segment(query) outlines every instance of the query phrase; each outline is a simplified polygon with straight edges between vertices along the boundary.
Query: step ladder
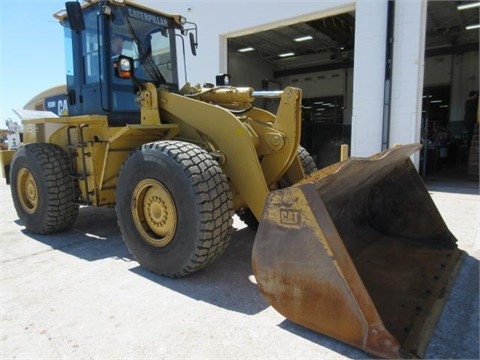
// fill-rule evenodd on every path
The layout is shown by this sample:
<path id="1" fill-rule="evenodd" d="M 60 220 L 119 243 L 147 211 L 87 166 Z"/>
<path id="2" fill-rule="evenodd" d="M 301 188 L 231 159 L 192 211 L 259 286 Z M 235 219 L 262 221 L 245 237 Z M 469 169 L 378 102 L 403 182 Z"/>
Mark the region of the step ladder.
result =
<path id="1" fill-rule="evenodd" d="M 80 196 L 76 197 L 80 200 L 78 202 L 83 205 L 90 205 L 91 203 L 89 197 L 95 193 L 93 191 L 89 191 L 88 178 L 90 174 L 87 171 L 86 157 L 90 157 L 93 155 L 89 152 L 86 152 L 86 144 L 84 140 L 83 132 L 86 127 L 88 127 L 88 124 L 78 124 L 76 125 L 72 125 L 67 128 L 67 142 L 68 151 L 71 163 L 71 177 L 73 182 L 82 181 L 84 185 L 86 194 L 87 194 L 86 201 L 81 201 Z M 77 138 L 75 142 L 72 139 L 72 131 L 76 129 Z M 81 170 L 76 159 L 76 158 L 80 155 L 81 157 Z M 73 187 L 79 191 L 79 187 L 75 183 Z"/>

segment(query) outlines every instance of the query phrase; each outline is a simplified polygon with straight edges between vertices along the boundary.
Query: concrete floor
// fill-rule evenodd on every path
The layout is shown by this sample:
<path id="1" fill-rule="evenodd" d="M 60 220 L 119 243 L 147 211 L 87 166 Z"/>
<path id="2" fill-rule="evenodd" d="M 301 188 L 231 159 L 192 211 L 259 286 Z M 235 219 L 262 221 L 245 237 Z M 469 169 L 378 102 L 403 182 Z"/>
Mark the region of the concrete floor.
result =
<path id="1" fill-rule="evenodd" d="M 368 358 L 367 354 L 349 346 L 289 322 L 268 305 L 252 281 L 250 257 L 254 234 L 237 219 L 235 223 L 237 230 L 224 256 L 205 270 L 186 278 L 174 280 L 156 276 L 139 267 L 128 252 L 121 238 L 113 209 L 82 208 L 78 220 L 73 229 L 59 234 L 40 236 L 26 232 L 17 217 L 11 200 L 9 187 L 2 181 L 0 185 L 1 315 L 0 359 L 29 359 L 33 358 L 56 359 L 146 359 L 317 359 Z M 468 254 L 426 352 L 426 358 L 479 359 L 479 270 L 480 248 L 479 232 L 480 216 L 478 187 L 477 183 L 471 187 L 445 187 L 434 183 L 430 188 L 432 196 L 450 229 L 458 239 L 459 247 Z"/>

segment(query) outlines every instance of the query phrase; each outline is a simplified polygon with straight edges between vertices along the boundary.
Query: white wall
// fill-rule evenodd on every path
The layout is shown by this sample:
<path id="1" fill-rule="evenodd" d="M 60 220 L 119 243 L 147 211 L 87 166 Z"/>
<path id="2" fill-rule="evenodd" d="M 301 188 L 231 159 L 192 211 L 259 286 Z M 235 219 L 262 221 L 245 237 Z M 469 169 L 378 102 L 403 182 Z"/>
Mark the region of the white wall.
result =
<path id="1" fill-rule="evenodd" d="M 353 110 L 352 121 L 352 156 L 367 156 L 382 150 L 382 136 L 384 108 L 386 40 L 388 1 L 384 0 L 373 1 L 369 0 L 357 0 L 356 7 L 355 52 Z M 405 0 L 395 2 L 393 66 L 390 116 L 388 146 L 420 142 L 421 109 L 423 86 L 426 14 L 427 0 Z M 418 153 L 413 161 L 418 165 Z"/>
<path id="2" fill-rule="evenodd" d="M 355 156 L 368 156 L 380 151 L 382 147 L 382 128 L 385 67 L 387 11 L 387 0 L 372 1 L 368 0 L 358 0 L 356 4 L 355 52 L 354 65 L 352 131 L 351 154 Z"/>
<path id="3" fill-rule="evenodd" d="M 421 120 L 423 85 L 425 44 L 427 1 L 408 0 L 404 1 L 396 1 L 395 12 L 394 53 L 392 81 L 392 100 L 389 145 L 416 143 L 420 142 L 421 132 Z M 418 165 L 419 157 L 418 151 L 414 157 L 414 162 Z"/>

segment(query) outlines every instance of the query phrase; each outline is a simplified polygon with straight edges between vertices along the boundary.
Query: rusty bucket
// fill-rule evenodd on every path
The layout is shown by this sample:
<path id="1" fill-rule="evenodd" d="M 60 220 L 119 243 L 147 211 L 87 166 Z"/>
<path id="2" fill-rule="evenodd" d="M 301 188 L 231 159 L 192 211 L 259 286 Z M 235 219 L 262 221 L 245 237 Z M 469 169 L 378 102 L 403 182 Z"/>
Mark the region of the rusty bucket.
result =
<path id="1" fill-rule="evenodd" d="M 399 358 L 422 357 L 461 263 L 463 252 L 457 248 L 455 238 L 448 229 L 408 156 L 419 149 L 419 145 L 414 144 L 394 148 L 367 158 L 352 158 L 318 171 L 301 183 L 269 194 L 255 240 L 252 256 L 253 268 L 259 288 L 270 304 L 289 320 L 383 358 Z"/>

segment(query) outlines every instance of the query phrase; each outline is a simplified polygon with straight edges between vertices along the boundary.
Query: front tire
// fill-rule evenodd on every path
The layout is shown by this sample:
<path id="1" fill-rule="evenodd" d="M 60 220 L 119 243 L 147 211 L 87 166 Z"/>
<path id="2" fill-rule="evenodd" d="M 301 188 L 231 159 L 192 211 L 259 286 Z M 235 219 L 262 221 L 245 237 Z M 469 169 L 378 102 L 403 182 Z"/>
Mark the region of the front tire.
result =
<path id="1" fill-rule="evenodd" d="M 79 208 L 76 197 L 75 185 L 70 173 L 70 160 L 67 153 L 60 147 L 54 144 L 44 143 L 36 143 L 23 146 L 15 154 L 10 169 L 11 190 L 13 202 L 19 217 L 24 224 L 27 230 L 40 234 L 46 234 L 61 231 L 71 227 L 76 220 Z"/>
<path id="2" fill-rule="evenodd" d="M 155 273 L 172 277 L 180 277 L 202 269 L 223 253 L 228 245 L 232 227 L 232 201 L 228 182 L 220 167 L 207 152 L 195 145 L 179 141 L 160 141 L 146 144 L 130 156 L 122 167 L 117 184 L 117 201 L 116 210 L 120 228 L 125 242 L 133 256 L 142 266 Z"/>

